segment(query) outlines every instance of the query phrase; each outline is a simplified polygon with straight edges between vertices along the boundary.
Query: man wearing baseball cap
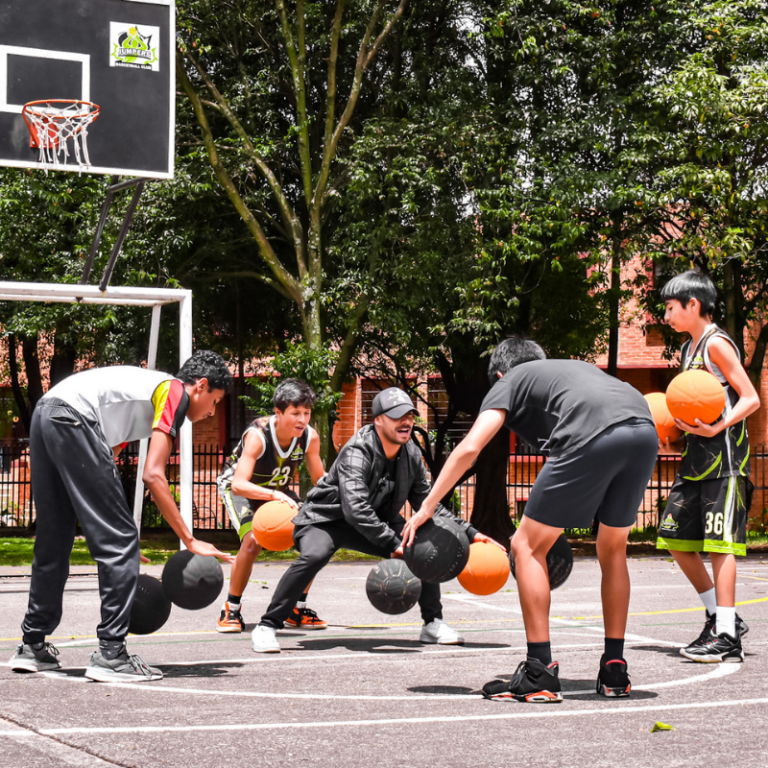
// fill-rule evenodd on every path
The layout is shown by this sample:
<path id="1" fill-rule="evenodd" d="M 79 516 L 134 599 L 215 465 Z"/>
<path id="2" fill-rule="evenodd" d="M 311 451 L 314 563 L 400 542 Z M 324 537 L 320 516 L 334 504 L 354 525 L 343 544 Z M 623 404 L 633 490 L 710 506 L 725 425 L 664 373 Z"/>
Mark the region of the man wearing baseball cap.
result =
<path id="1" fill-rule="evenodd" d="M 300 555 L 281 578 L 269 607 L 252 634 L 253 651 L 263 653 L 281 651 L 276 635 L 306 587 L 339 549 L 343 548 L 385 558 L 402 557 L 401 535 L 405 522 L 401 512 L 407 500 L 415 512 L 431 490 L 419 448 L 410 438 L 417 410 L 408 394 L 394 386 L 376 394 L 372 408 L 374 423 L 361 428 L 341 450 L 330 470 L 309 493 L 295 520 L 294 540 Z M 422 643 L 463 644 L 463 638 L 443 621 L 439 585 L 423 583 L 419 604 L 424 622 L 419 639 Z M 466 523 L 462 523 L 470 540 L 490 540 Z M 435 514 L 456 518 L 439 504 Z"/>

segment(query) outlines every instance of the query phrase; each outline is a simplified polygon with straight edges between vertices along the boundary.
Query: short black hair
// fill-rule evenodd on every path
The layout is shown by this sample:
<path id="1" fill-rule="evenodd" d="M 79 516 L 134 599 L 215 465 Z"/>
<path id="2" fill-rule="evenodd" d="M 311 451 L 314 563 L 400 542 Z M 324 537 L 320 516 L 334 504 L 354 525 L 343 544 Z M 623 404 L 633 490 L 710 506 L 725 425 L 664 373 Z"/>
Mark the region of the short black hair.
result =
<path id="1" fill-rule="evenodd" d="M 233 378 L 224 359 L 218 354 L 209 350 L 197 350 L 182 366 L 176 376 L 185 384 L 194 384 L 200 379 L 207 378 L 209 390 L 218 389 L 228 392 L 232 390 Z"/>
<path id="2" fill-rule="evenodd" d="M 296 407 L 303 406 L 312 408 L 316 400 L 316 394 L 307 383 L 300 379 L 293 378 L 289 378 L 280 382 L 275 389 L 272 400 L 274 406 L 283 413 L 289 405 Z"/>
<path id="3" fill-rule="evenodd" d="M 678 300 L 683 308 L 687 306 L 689 299 L 696 298 L 700 303 L 700 316 L 710 316 L 714 314 L 717 298 L 717 290 L 712 280 L 706 275 L 701 273 L 699 269 L 693 269 L 675 276 L 664 285 L 661 291 L 662 301 Z"/>
<path id="4" fill-rule="evenodd" d="M 546 354 L 539 344 L 531 340 L 515 335 L 499 343 L 492 353 L 489 365 L 488 373 L 491 386 L 498 380 L 497 373 L 505 374 L 518 365 L 528 362 L 546 359 Z"/>

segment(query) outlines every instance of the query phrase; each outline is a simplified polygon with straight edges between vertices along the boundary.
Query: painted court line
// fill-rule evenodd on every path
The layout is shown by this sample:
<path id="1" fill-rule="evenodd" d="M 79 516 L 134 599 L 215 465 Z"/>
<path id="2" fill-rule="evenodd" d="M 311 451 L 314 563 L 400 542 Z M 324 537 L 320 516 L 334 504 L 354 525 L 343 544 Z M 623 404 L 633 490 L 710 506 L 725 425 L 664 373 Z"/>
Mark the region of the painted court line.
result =
<path id="1" fill-rule="evenodd" d="M 158 693 L 177 693 L 188 695 L 216 696 L 242 698 L 332 700 L 416 701 L 421 700 L 439 701 L 448 700 L 477 700 L 481 698 L 480 694 L 374 695 L 351 694 L 353 695 L 310 693 L 312 694 L 282 692 L 278 693 L 247 691 L 226 691 L 159 685 L 149 686 L 145 683 L 115 682 L 101 684 L 112 687 Z M 633 686 L 635 690 L 652 690 L 694 684 L 736 673 L 742 669 L 742 665 L 721 664 L 703 674 L 674 680 Z M 45 672 L 41 675 L 49 678 L 79 683 L 90 683 L 84 678 L 73 678 L 58 672 Z M 581 690 L 563 692 L 564 697 L 596 693 L 593 688 Z M 181 662 L 167 666 L 190 666 L 223 662 Z"/>
<path id="2" fill-rule="evenodd" d="M 523 719 L 542 719 L 636 714 L 664 711 L 677 711 L 767 705 L 768 698 L 708 702 L 699 702 L 684 704 L 628 705 L 618 704 L 614 707 L 606 707 L 586 709 L 554 709 L 482 715 L 419 717 L 366 720 L 352 720 L 276 723 L 204 725 L 119 727 L 102 727 L 48 728 L 22 734 L 17 731 L 0 731 L 0 736 L 19 738 L 40 735 L 60 736 L 65 735 L 116 734 L 128 734 L 177 733 L 229 731 L 247 731 L 336 728 L 343 727 L 358 728 L 372 726 L 391 726 L 409 724 L 423 724 L 504 721 Z"/>

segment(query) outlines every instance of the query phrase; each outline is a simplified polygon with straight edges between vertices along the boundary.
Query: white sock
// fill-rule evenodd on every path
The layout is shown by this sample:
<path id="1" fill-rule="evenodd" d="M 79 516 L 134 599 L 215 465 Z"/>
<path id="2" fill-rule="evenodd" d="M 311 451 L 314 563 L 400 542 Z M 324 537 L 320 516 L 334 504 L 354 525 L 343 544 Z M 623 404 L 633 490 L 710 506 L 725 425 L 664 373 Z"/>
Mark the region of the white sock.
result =
<path id="1" fill-rule="evenodd" d="M 716 635 L 726 634 L 733 638 L 736 638 L 735 621 L 735 617 L 736 611 L 735 607 L 729 607 L 717 606 L 716 631 Z"/>
<path id="2" fill-rule="evenodd" d="M 297 601 L 295 606 L 299 611 L 305 608 L 306 608 L 306 601 Z"/>
<path id="3" fill-rule="evenodd" d="M 716 591 L 714 587 L 704 592 L 698 594 L 709 615 L 715 614 L 717 610 L 716 597 Z"/>
<path id="4" fill-rule="evenodd" d="M 229 608 L 230 611 L 237 612 L 241 609 L 241 605 L 240 603 L 236 603 L 230 601 L 228 602 Z"/>

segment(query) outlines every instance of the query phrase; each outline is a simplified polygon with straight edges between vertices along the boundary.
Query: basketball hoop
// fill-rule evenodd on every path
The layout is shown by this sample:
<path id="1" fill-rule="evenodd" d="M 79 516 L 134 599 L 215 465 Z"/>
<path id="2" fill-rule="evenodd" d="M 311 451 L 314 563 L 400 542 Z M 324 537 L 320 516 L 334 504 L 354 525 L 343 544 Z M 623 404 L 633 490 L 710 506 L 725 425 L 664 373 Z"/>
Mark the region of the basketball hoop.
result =
<path id="1" fill-rule="evenodd" d="M 69 157 L 68 141 L 72 141 L 76 161 L 80 171 L 90 166 L 87 144 L 87 127 L 98 117 L 100 110 L 99 106 L 87 101 L 55 99 L 29 102 L 23 106 L 22 114 L 30 133 L 30 147 L 39 149 L 39 161 L 47 168 L 52 165 L 54 169 L 59 169 L 62 164 L 61 155 L 65 164 Z"/>

